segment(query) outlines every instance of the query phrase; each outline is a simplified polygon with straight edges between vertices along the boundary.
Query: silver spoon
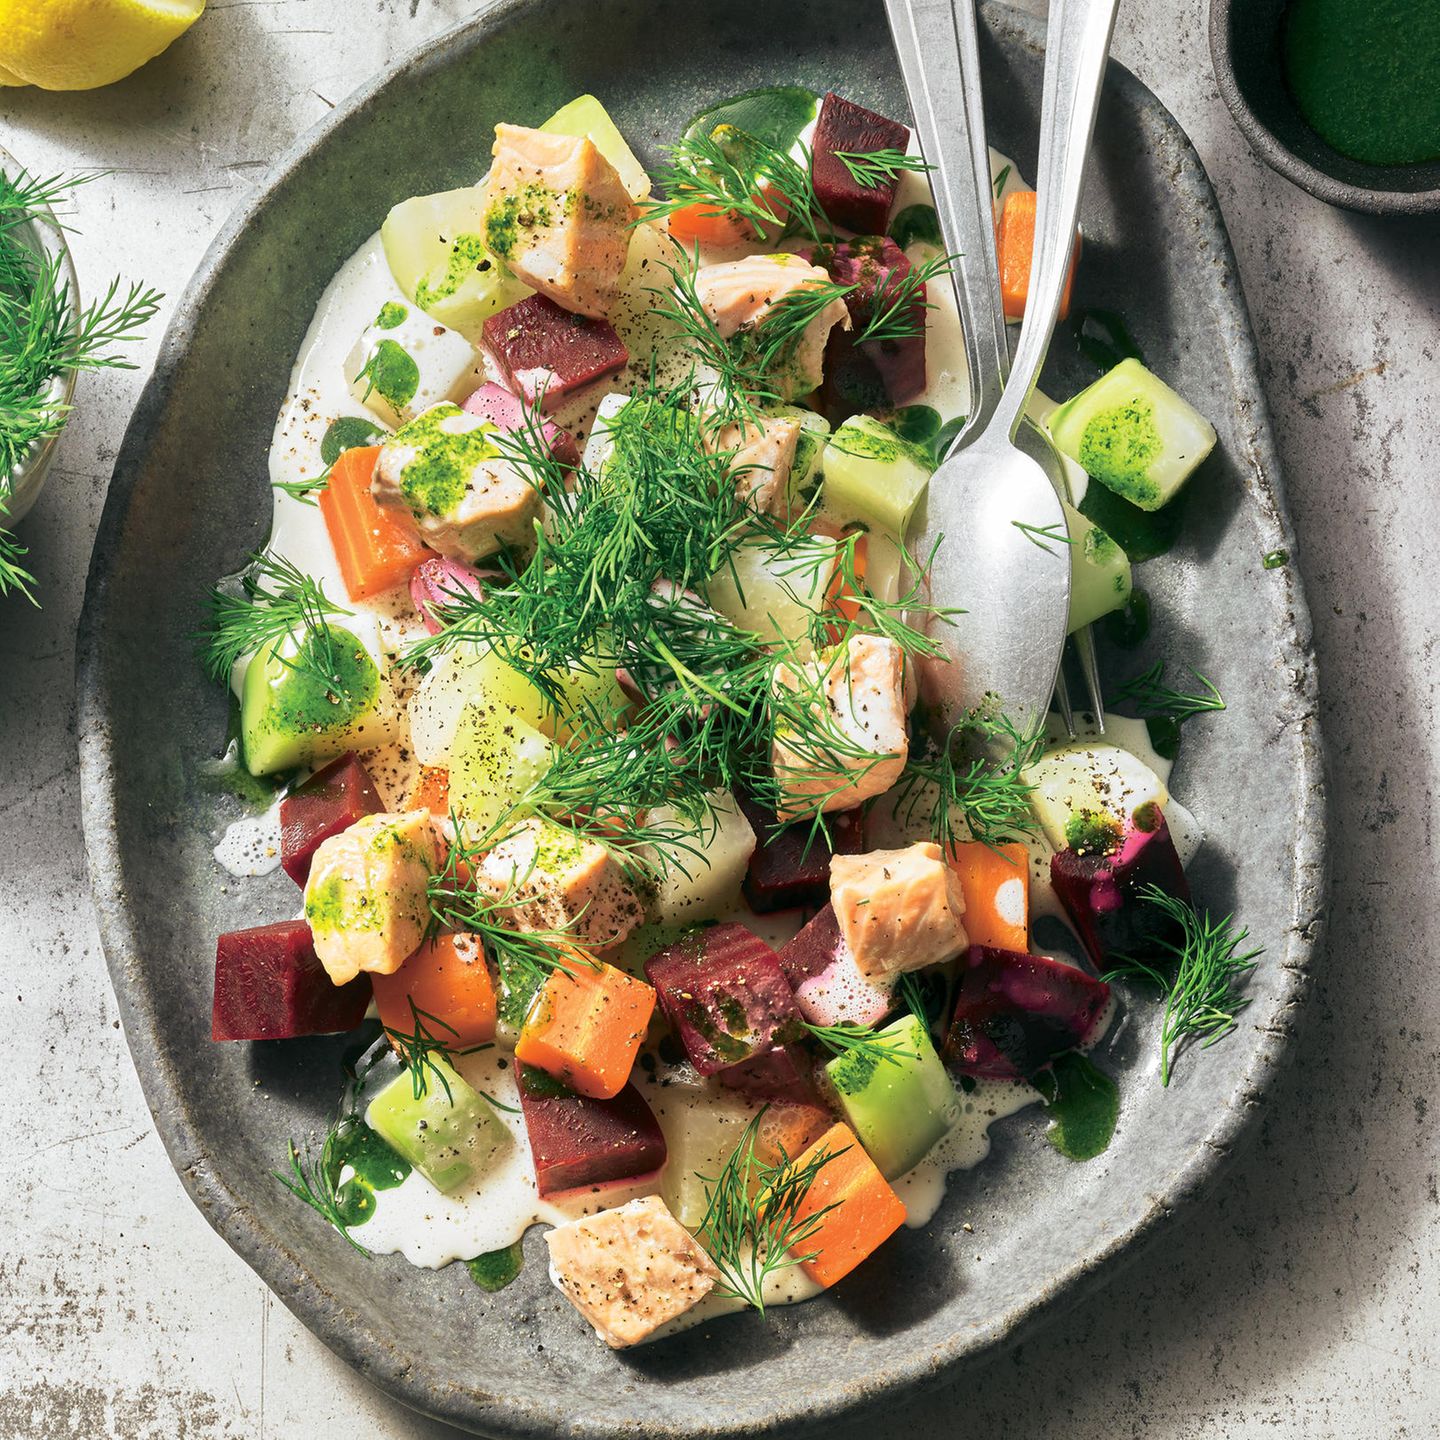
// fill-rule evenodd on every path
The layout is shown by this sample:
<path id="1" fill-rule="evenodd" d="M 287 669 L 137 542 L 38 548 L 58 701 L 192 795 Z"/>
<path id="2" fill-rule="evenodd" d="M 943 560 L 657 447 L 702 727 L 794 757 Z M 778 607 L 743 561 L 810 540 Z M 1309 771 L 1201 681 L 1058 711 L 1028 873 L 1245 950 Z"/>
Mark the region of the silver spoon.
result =
<path id="1" fill-rule="evenodd" d="M 1047 465 L 1059 465 L 1047 439 L 1024 417 L 1059 311 L 1078 209 L 1081 183 L 1117 0 L 1054 0 L 1047 48 L 1037 180 L 1036 238 L 1026 311 L 1013 367 L 1008 367 L 1004 320 L 1001 316 L 988 156 L 983 123 L 974 14 L 967 0 L 921 0 L 885 0 L 923 154 L 933 169 L 931 178 L 946 248 L 959 255 L 954 274 L 974 392 L 968 422 L 931 482 L 914 549 L 930 566 L 932 600 L 968 611 L 960 626 L 938 628 L 948 658 L 925 666 L 920 680 L 947 726 L 997 704 L 1023 732 L 1041 723 L 1055 685 L 1065 638 L 1070 569 L 1065 520 Z M 960 134 L 952 117 L 968 120 Z"/>

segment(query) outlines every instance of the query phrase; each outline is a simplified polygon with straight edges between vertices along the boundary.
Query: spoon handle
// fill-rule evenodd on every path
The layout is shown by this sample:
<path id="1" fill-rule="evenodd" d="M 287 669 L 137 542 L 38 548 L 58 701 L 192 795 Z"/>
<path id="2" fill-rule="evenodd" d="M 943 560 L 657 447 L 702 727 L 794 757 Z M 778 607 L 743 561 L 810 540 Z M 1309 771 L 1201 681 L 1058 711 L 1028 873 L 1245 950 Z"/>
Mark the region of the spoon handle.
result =
<path id="1" fill-rule="evenodd" d="M 922 154 L 932 168 L 930 177 L 945 250 L 956 257 L 951 274 L 964 336 L 971 388 L 970 410 L 961 436 L 978 433 L 996 410 L 1010 366 L 1000 299 L 989 154 L 984 121 L 974 0 L 886 0 L 886 8 Z"/>
<path id="2" fill-rule="evenodd" d="M 1118 0 L 1052 0 L 1049 15 L 1036 178 L 1037 208 L 1033 254 L 1024 319 L 1007 386 L 996 412 L 996 424 L 1014 438 L 1045 360 L 1062 301 L 1073 244 L 1086 163 L 1099 101 Z"/>

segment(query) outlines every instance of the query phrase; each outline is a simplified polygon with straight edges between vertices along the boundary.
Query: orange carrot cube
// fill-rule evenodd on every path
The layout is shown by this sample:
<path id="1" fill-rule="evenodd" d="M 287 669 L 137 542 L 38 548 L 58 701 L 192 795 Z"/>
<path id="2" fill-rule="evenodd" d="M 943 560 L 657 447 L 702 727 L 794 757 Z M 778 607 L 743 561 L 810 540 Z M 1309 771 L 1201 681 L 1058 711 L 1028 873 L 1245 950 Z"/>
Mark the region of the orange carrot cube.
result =
<path id="1" fill-rule="evenodd" d="M 607 1100 L 619 1094 L 626 1084 L 655 1007 L 655 990 L 649 985 L 574 948 L 569 970 L 554 969 L 537 995 L 523 1024 L 515 1053 L 518 1061 L 547 1072 L 582 1096 Z"/>
<path id="2" fill-rule="evenodd" d="M 407 803 L 407 809 L 427 809 L 433 814 L 442 818 L 449 815 L 449 770 L 442 766 L 422 766 L 417 784 Z"/>
<path id="3" fill-rule="evenodd" d="M 491 1041 L 495 1036 L 497 1017 L 496 990 L 479 936 L 447 933 L 421 945 L 393 974 L 375 977 L 381 981 L 373 990 L 382 1025 L 402 1035 L 414 1035 L 417 1016 L 431 1037 L 449 1048 L 461 1049 Z"/>
<path id="4" fill-rule="evenodd" d="M 801 1154 L 795 1165 L 802 1169 L 825 1153 L 830 1157 L 818 1170 L 796 1213 L 798 1224 L 818 1214 L 822 1217 L 801 1248 L 814 1254 L 814 1258 L 801 1263 L 805 1274 L 827 1288 L 852 1271 L 905 1222 L 905 1207 L 848 1126 L 838 1122 Z"/>
<path id="5" fill-rule="evenodd" d="M 997 229 L 997 242 L 1004 314 L 1010 321 L 1024 318 L 1034 246 L 1037 195 L 1035 191 L 1017 191 L 1006 196 Z M 1078 227 L 1071 252 L 1059 317 L 1064 320 L 1069 310 L 1076 268 L 1081 250 L 1081 237 Z"/>
<path id="6" fill-rule="evenodd" d="M 952 845 L 948 858 L 959 879 L 965 902 L 964 925 L 970 944 L 989 946 L 1023 954 L 1029 951 L 1028 929 L 1030 872 L 1028 851 L 1022 843 L 1008 843 L 992 848 L 975 840 Z"/>
<path id="7" fill-rule="evenodd" d="M 371 493 L 371 482 L 381 447 L 355 447 L 342 453 L 332 466 L 327 486 L 319 492 L 318 503 L 331 538 L 349 598 L 354 602 L 366 599 L 407 581 L 415 566 L 433 554 L 404 519 L 378 505 Z"/>

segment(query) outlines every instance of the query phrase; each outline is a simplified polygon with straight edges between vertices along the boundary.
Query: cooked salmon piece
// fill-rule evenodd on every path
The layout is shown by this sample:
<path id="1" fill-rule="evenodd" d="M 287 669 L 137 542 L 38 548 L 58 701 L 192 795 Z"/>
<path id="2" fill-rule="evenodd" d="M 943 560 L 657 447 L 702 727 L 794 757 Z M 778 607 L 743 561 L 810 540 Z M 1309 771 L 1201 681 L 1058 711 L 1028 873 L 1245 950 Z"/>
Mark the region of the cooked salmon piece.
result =
<path id="1" fill-rule="evenodd" d="M 834 855 L 831 860 L 831 902 L 845 943 L 863 974 L 874 979 L 949 961 L 969 946 L 962 919 L 966 907 L 958 876 L 935 842 L 919 842 L 903 849 L 875 851 L 864 855 Z"/>
<path id="2" fill-rule="evenodd" d="M 540 491 L 501 450 L 499 429 L 489 421 L 447 402 L 431 408 L 389 436 L 381 447 L 370 489 L 378 504 L 408 516 L 425 544 L 447 558 L 468 563 L 492 554 L 507 545 L 521 546 L 534 539 L 534 526 L 543 511 Z"/>
<path id="3" fill-rule="evenodd" d="M 522 822 L 480 860 L 478 879 L 496 895 L 505 896 L 508 921 L 518 929 L 531 932 L 563 931 L 567 938 L 588 949 L 602 950 L 620 943 L 644 920 L 643 907 L 612 854 L 602 846 L 538 817 Z"/>
<path id="4" fill-rule="evenodd" d="M 629 249 L 630 228 L 638 213 L 617 171 L 588 138 L 554 134 L 502 123 L 496 126 L 494 161 L 486 186 L 484 227 L 487 246 L 519 279 L 569 311 L 599 319 L 607 317 L 616 300 Z"/>
<path id="5" fill-rule="evenodd" d="M 908 757 L 908 735 L 904 702 L 903 655 L 896 641 L 869 634 L 851 635 L 845 647 L 828 650 L 800 667 L 786 661 L 776 668 L 775 686 L 795 693 L 818 724 L 801 734 L 779 714 L 771 762 L 782 797 L 781 820 L 853 807 L 889 789 L 898 780 Z"/>
<path id="6" fill-rule="evenodd" d="M 784 518 L 788 513 L 789 482 L 801 432 L 800 421 L 782 417 L 763 417 L 758 426 L 750 421 L 732 422 L 705 432 L 706 445 L 716 453 L 732 452 L 730 466 L 741 494 L 759 510 Z"/>
<path id="7" fill-rule="evenodd" d="M 437 842 L 428 810 L 367 815 L 341 833 L 322 842 L 314 854 L 304 893 L 305 920 L 309 924 L 316 953 L 335 985 L 345 984 L 363 971 L 390 975 L 421 945 L 430 916 L 426 885 L 437 864 Z"/>
<path id="8" fill-rule="evenodd" d="M 714 1263 L 658 1195 L 652 1195 L 557 1226 L 546 1234 L 552 1281 L 612 1349 L 639 1344 L 664 1325 L 689 1311 L 709 1294 L 720 1277 Z"/>
<path id="9" fill-rule="evenodd" d="M 810 289 L 833 286 L 827 271 L 796 255 L 783 252 L 753 256 L 703 267 L 696 272 L 694 284 L 698 299 L 723 339 L 730 340 L 756 332 L 785 297 Z M 851 321 L 843 298 L 836 297 L 821 307 L 790 344 L 786 345 L 771 367 L 769 377 L 782 399 L 791 399 L 816 389 L 823 378 L 823 356 L 830 331 L 838 324 L 848 329 Z"/>

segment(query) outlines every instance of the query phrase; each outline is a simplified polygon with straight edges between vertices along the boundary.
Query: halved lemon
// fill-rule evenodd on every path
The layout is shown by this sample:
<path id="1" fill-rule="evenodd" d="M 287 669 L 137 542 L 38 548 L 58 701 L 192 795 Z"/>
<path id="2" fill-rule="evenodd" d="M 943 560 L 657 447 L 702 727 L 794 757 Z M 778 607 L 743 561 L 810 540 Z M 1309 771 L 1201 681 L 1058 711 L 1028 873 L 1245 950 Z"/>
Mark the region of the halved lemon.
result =
<path id="1" fill-rule="evenodd" d="M 201 15 L 206 0 L 0 0 L 0 85 L 32 84 L 48 90 L 80 90 L 101 87 L 123 78 L 163 51 Z"/>

